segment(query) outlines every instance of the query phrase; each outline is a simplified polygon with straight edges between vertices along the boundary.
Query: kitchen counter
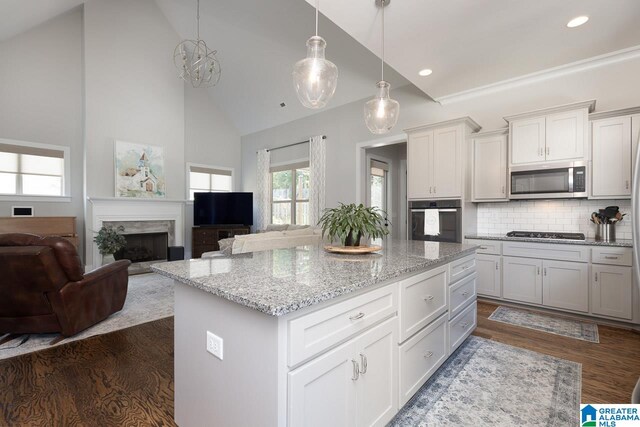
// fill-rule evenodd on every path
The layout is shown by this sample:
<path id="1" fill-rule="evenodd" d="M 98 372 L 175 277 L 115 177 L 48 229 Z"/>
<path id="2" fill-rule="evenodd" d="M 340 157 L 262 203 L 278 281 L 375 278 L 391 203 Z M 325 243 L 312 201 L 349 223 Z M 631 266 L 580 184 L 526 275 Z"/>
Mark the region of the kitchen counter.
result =
<path id="1" fill-rule="evenodd" d="M 321 246 L 308 246 L 218 257 L 207 259 L 197 259 L 154 264 L 150 268 L 159 274 L 170 277 L 177 281 L 272 316 L 279 316 L 407 274 L 424 270 L 473 253 L 478 246 L 445 243 L 393 240 L 387 240 L 381 253 L 362 255 L 342 255 L 326 253 Z"/>
<path id="2" fill-rule="evenodd" d="M 508 237 L 503 234 L 474 234 L 465 236 L 466 239 L 490 240 L 511 241 L 529 242 L 542 243 L 564 244 L 575 245 L 598 246 L 621 247 L 633 247 L 632 240 L 620 239 L 614 242 L 597 241 L 592 238 L 586 238 L 586 240 L 576 240 L 554 239 L 535 238 L 517 237 Z"/>

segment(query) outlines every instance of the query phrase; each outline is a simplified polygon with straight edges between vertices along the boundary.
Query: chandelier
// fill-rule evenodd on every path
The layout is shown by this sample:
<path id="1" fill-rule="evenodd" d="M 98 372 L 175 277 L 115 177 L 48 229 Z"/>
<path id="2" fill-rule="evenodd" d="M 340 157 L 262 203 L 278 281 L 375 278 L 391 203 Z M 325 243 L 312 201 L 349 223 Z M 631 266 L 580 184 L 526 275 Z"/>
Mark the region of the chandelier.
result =
<path id="1" fill-rule="evenodd" d="M 174 63 L 179 71 L 179 77 L 190 84 L 195 88 L 200 87 L 212 87 L 216 85 L 220 79 L 221 73 L 221 69 L 220 64 L 215 55 L 217 51 L 209 49 L 204 41 L 200 39 L 199 25 L 200 19 L 199 8 L 201 0 L 197 0 L 197 36 L 196 40 L 187 39 L 180 42 L 176 47 L 174 51 Z"/>
<path id="2" fill-rule="evenodd" d="M 376 5 L 382 8 L 382 33 L 381 80 L 376 84 L 377 92 L 373 98 L 365 103 L 364 110 L 364 116 L 366 125 L 372 134 L 383 134 L 389 132 L 396 124 L 398 119 L 400 106 L 398 102 L 390 97 L 389 91 L 390 89 L 390 84 L 384 80 L 384 29 L 385 25 L 384 18 L 384 10 L 391 0 L 376 0 Z"/>

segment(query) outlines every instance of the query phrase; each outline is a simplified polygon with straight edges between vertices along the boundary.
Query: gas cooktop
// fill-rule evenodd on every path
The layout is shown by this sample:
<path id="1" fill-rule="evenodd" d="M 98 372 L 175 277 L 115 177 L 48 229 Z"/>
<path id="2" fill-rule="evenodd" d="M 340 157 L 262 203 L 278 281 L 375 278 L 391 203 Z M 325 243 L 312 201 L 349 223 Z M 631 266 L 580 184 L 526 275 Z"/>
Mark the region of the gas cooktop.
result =
<path id="1" fill-rule="evenodd" d="M 585 235 L 582 233 L 575 233 L 553 232 L 543 232 L 521 231 L 512 231 L 507 233 L 507 237 L 531 238 L 540 239 L 548 239 L 571 240 L 585 240 Z"/>

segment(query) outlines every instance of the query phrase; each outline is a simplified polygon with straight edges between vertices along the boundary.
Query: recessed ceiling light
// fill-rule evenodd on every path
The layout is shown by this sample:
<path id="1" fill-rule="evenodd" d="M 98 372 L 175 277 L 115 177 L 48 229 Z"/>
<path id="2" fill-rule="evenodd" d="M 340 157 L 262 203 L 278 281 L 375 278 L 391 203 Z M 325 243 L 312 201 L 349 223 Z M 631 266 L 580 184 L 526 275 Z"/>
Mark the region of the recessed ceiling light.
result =
<path id="1" fill-rule="evenodd" d="M 567 27 L 572 28 L 574 28 L 580 26 L 584 24 L 589 20 L 589 16 L 579 16 L 577 17 L 572 19 L 567 23 Z"/>
<path id="2" fill-rule="evenodd" d="M 424 77 L 432 74 L 432 70 L 430 69 L 424 69 L 419 71 L 419 75 Z"/>

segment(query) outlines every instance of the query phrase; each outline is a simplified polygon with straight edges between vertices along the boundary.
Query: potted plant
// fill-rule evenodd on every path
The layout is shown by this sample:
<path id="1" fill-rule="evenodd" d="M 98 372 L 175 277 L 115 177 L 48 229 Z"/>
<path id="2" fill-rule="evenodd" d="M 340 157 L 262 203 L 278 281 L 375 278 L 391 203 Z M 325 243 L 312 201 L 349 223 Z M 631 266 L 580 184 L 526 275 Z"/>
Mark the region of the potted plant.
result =
<path id="1" fill-rule="evenodd" d="M 104 226 L 97 232 L 97 236 L 94 238 L 94 242 L 98 245 L 99 252 L 103 255 L 103 265 L 116 261 L 113 254 L 126 246 L 126 238 L 120 233 L 124 231 L 124 227 L 119 225 L 116 229 L 110 226 Z"/>
<path id="2" fill-rule="evenodd" d="M 318 224 L 322 227 L 323 238 L 327 234 L 331 241 L 338 239 L 342 242 L 344 246 L 359 246 L 363 237 L 374 239 L 386 236 L 389 232 L 387 228 L 388 223 L 385 219 L 387 213 L 375 207 L 366 207 L 362 204 L 358 205 L 354 204 L 340 204 L 337 208 L 326 209 Z"/>

